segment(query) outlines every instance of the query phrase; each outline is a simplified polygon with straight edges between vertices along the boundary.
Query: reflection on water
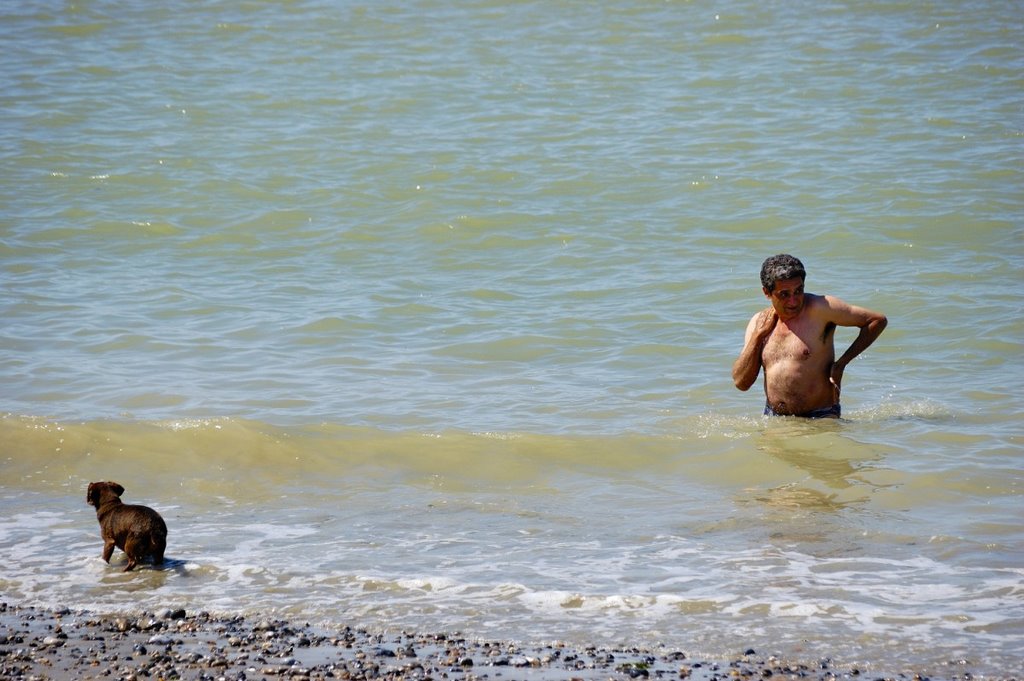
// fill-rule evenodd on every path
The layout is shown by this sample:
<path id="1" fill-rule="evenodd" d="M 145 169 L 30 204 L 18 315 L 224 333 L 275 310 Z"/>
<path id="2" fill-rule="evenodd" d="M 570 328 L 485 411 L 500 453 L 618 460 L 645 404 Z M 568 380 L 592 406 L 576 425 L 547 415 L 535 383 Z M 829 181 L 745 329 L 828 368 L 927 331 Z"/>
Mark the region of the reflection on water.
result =
<path id="1" fill-rule="evenodd" d="M 863 529 L 867 520 L 864 511 L 870 507 L 873 494 L 882 487 L 891 486 L 892 480 L 882 484 L 878 480 L 891 471 L 881 465 L 886 455 L 879 447 L 858 442 L 853 438 L 857 425 L 840 420 L 773 419 L 754 436 L 755 448 L 775 466 L 766 466 L 763 484 L 745 489 L 736 500 L 738 506 L 753 515 L 756 541 L 818 557 L 846 555 L 860 551 Z"/>
<path id="2" fill-rule="evenodd" d="M 811 421 L 787 419 L 782 422 L 771 420 L 758 439 L 757 449 L 795 468 L 805 472 L 815 481 L 831 489 L 842 490 L 871 484 L 867 478 L 868 473 L 881 467 L 877 465 L 885 456 L 875 447 L 857 442 L 845 434 L 846 424 L 838 420 L 819 420 Z"/>
<path id="3" fill-rule="evenodd" d="M 794 484 L 774 487 L 755 497 L 760 502 L 782 509 L 804 510 L 811 511 L 839 511 L 860 500 L 841 500 L 834 494 L 827 494 L 820 491 L 799 486 Z"/>

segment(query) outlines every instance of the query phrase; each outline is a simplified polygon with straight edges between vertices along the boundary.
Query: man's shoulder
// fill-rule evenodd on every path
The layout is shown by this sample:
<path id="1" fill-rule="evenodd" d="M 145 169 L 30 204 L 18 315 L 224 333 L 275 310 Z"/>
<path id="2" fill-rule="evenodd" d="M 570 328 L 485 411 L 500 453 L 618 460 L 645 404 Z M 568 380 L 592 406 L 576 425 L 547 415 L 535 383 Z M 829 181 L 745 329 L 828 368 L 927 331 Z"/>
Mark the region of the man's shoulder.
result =
<path id="1" fill-rule="evenodd" d="M 840 298 L 830 295 L 806 294 L 806 307 L 809 311 L 811 316 L 823 323 L 832 323 L 844 326 L 859 325 L 865 311 L 855 307 Z"/>
<path id="2" fill-rule="evenodd" d="M 821 294 L 805 293 L 805 304 L 810 308 L 814 310 L 826 311 L 835 309 L 847 305 L 844 301 L 834 296 L 826 294 Z"/>
<path id="3" fill-rule="evenodd" d="M 816 320 L 822 324 L 834 323 L 837 309 L 841 308 L 845 303 L 839 299 L 829 295 L 807 293 L 805 296 L 805 308 L 808 312 L 810 317 Z"/>

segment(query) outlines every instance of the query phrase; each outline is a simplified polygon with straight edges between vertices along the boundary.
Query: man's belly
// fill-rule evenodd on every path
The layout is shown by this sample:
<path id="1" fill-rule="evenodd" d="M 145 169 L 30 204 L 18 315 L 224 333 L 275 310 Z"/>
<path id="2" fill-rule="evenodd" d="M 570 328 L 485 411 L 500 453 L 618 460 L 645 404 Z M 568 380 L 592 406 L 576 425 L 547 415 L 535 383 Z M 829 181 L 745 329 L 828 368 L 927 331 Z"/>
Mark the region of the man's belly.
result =
<path id="1" fill-rule="evenodd" d="M 782 362 L 765 368 L 765 390 L 768 403 L 776 413 L 794 415 L 806 413 L 814 410 L 832 406 L 836 401 L 835 391 L 823 367 L 812 367 L 792 362 Z"/>

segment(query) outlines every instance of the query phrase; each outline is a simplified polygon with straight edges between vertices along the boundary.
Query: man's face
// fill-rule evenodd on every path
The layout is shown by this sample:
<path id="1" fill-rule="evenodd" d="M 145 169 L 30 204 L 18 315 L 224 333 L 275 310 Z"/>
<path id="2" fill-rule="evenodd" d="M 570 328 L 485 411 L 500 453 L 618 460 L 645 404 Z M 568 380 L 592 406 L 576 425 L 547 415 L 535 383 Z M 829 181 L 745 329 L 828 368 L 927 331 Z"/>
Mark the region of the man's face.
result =
<path id="1" fill-rule="evenodd" d="M 786 320 L 794 318 L 802 311 L 804 303 L 804 281 L 801 277 L 777 281 L 773 291 L 763 290 L 781 320 Z"/>

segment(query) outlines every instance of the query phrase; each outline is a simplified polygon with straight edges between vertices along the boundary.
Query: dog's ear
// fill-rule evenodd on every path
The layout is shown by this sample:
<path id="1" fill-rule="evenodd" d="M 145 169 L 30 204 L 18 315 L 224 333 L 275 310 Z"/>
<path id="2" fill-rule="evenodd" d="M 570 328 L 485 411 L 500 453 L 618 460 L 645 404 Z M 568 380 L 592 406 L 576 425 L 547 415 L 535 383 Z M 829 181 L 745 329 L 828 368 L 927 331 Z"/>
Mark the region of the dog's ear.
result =
<path id="1" fill-rule="evenodd" d="M 87 504 L 91 504 L 93 503 L 95 483 L 89 483 L 87 490 Z"/>
<path id="2" fill-rule="evenodd" d="M 119 484 L 110 480 L 108 484 L 114 493 L 119 497 L 124 493 L 125 489 Z"/>

